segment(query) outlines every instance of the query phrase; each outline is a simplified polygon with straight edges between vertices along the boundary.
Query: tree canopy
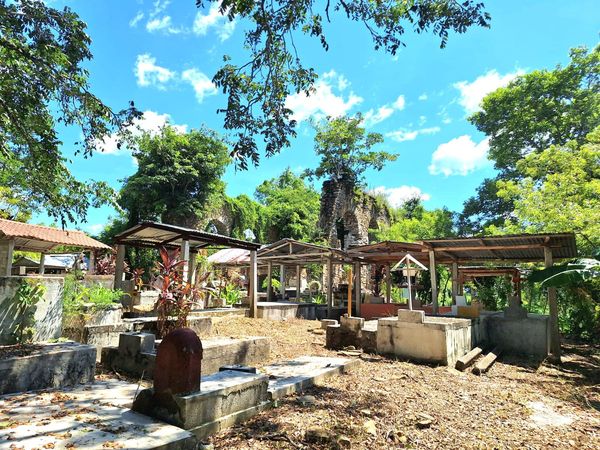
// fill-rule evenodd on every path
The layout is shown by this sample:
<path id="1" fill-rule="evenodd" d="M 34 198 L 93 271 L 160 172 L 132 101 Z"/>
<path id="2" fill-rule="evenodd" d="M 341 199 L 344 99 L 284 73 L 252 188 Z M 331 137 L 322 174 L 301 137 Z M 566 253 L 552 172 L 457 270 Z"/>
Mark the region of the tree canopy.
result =
<path id="1" fill-rule="evenodd" d="M 250 55 L 246 62 L 235 62 L 228 56 L 224 56 L 224 63 L 212 80 L 227 96 L 227 106 L 219 111 L 225 114 L 224 127 L 237 133 L 232 153 L 239 167 L 246 168 L 249 161 L 256 165 L 259 161 L 259 149 L 264 144 L 265 155 L 270 156 L 290 145 L 290 139 L 296 135 L 296 123 L 292 118 L 292 112 L 286 105 L 286 99 L 290 94 L 304 92 L 309 96 L 318 77 L 313 68 L 305 66 L 293 38 L 298 32 L 318 39 L 324 50 L 329 50 L 324 24 L 342 18 L 361 23 L 368 30 L 376 49 L 381 48 L 392 54 L 405 45 L 404 36 L 407 30 L 413 30 L 417 33 L 431 31 L 440 38 L 440 46 L 445 47 L 450 32 L 464 33 L 471 25 L 489 27 L 490 17 L 484 10 L 484 4 L 471 0 L 456 1 L 450 0 L 371 1 L 367 0 L 318 2 L 314 0 L 271 1 L 223 0 L 208 0 L 220 3 L 220 12 L 227 15 L 229 20 L 242 19 L 251 23 L 245 35 L 245 43 Z M 198 8 L 209 2 L 196 0 Z"/>
<path id="2" fill-rule="evenodd" d="M 600 251 L 600 126 L 589 134 L 585 143 L 581 146 L 576 140 L 561 146 L 553 145 L 543 152 L 532 153 L 517 163 L 516 168 L 520 179 L 498 182 L 498 197 L 514 202 L 514 215 L 500 227 L 495 227 L 490 230 L 496 233 L 504 229 L 531 232 L 555 232 L 572 231 L 576 232 L 580 253 L 586 255 L 592 255 Z"/>
<path id="3" fill-rule="evenodd" d="M 98 141 L 107 135 L 127 125 L 138 114 L 132 106 L 116 114 L 89 90 L 88 73 L 82 64 L 93 57 L 89 49 L 91 41 L 85 30 L 86 24 L 69 8 L 59 11 L 38 0 L 0 0 L 0 177 L 5 177 L 1 173 L 18 171 L 22 175 L 11 178 L 15 188 L 26 195 L 28 210 L 43 210 L 64 225 L 66 221 L 84 220 L 89 207 L 111 202 L 115 195 L 105 182 L 83 182 L 74 178 L 68 169 L 68 159 L 64 154 L 57 130 L 59 126 L 77 126 L 83 139 L 73 144 L 73 153 L 81 152 L 86 157 L 91 155 Z"/>
<path id="4" fill-rule="evenodd" d="M 573 140 L 582 145 L 587 137 L 600 123 L 600 46 L 590 51 L 582 47 L 571 50 L 569 64 L 564 67 L 558 66 L 552 70 L 537 70 L 518 77 L 506 86 L 487 95 L 482 101 L 481 110 L 469 118 L 472 123 L 489 137 L 489 157 L 500 172 L 497 179 L 486 179 L 475 195 L 466 201 L 459 221 L 462 234 L 477 234 L 492 225 L 497 226 L 512 216 L 514 207 L 511 196 L 498 196 L 498 182 L 508 182 L 517 180 L 524 175 L 518 168 L 518 162 L 530 154 L 542 152 L 554 145 L 562 146 Z"/>
<path id="5" fill-rule="evenodd" d="M 317 223 L 319 214 L 320 196 L 311 186 L 306 185 L 303 179 L 295 174 L 288 168 L 278 177 L 265 181 L 257 187 L 255 194 L 256 199 L 264 206 L 263 211 L 265 218 L 265 234 L 269 242 L 285 238 L 289 238 L 311 242 L 317 240 Z"/>
<path id="6" fill-rule="evenodd" d="M 156 135 L 145 133 L 139 139 L 132 155 L 137 159 L 138 167 L 136 173 L 126 179 L 119 197 L 119 204 L 128 211 L 130 223 L 135 223 L 145 219 L 162 221 L 183 226 L 194 226 L 198 223 L 200 215 L 207 212 L 212 207 L 221 205 L 224 194 L 224 183 L 221 179 L 230 160 L 226 146 L 214 132 L 205 129 L 195 130 L 185 133 L 180 133 L 172 127 L 167 125 Z"/>
<path id="7" fill-rule="evenodd" d="M 321 159 L 319 165 L 316 169 L 309 169 L 304 172 L 307 177 L 326 178 L 337 182 L 344 181 L 357 185 L 364 181 L 364 174 L 367 169 L 382 170 L 386 163 L 397 159 L 397 155 L 384 151 L 377 151 L 371 150 L 374 146 L 383 142 L 383 136 L 379 133 L 369 133 L 362 125 L 362 116 L 358 114 L 353 117 L 346 117 L 328 118 L 325 122 L 315 125 L 316 131 L 314 148 L 316 153 Z"/>

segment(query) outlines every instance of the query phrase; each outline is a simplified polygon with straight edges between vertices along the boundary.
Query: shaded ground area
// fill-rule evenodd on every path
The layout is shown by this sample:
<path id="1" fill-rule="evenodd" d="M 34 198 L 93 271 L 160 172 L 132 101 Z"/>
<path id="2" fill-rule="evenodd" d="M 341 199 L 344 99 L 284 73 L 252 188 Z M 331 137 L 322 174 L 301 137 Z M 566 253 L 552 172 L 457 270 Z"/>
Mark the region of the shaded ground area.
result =
<path id="1" fill-rule="evenodd" d="M 516 358 L 501 358 L 485 376 L 475 376 L 469 371 L 462 373 L 450 368 L 419 365 L 367 355 L 360 356 L 364 363 L 351 373 L 330 379 L 326 385 L 308 390 L 309 400 L 289 397 L 279 403 L 278 407 L 263 413 L 237 427 L 212 437 L 211 441 L 217 449 L 322 448 L 595 448 L 600 448 L 600 348 L 590 346 L 564 345 L 563 366 L 553 366 Z M 223 336 L 265 335 L 272 338 L 271 362 L 303 355 L 336 355 L 323 347 L 325 339 L 318 322 L 297 320 L 278 322 L 240 318 L 225 318 L 213 321 L 213 334 Z"/>

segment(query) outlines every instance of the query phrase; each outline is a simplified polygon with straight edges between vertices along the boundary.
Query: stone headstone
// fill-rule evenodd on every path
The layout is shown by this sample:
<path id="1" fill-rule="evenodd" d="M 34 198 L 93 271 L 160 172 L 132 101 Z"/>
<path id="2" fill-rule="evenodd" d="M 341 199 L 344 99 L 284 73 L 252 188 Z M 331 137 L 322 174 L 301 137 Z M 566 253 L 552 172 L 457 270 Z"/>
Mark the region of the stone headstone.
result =
<path id="1" fill-rule="evenodd" d="M 398 322 L 423 323 L 424 321 L 425 313 L 421 310 L 410 310 L 398 309 Z"/>
<path id="2" fill-rule="evenodd" d="M 200 387 L 201 367 L 201 362 L 203 354 L 202 345 L 200 340 L 195 332 L 188 328 L 179 328 L 169 333 L 162 341 L 158 347 L 154 372 L 154 393 L 159 394 L 169 393 L 174 395 L 199 391 Z"/>
<path id="3" fill-rule="evenodd" d="M 137 332 L 128 332 L 119 334 L 119 341 L 118 348 L 120 353 L 127 356 L 134 357 L 141 353 L 153 353 L 155 344 L 155 335 L 151 333 Z"/>
<path id="4" fill-rule="evenodd" d="M 509 305 L 504 311 L 504 316 L 507 318 L 518 319 L 527 318 L 528 311 L 522 306 L 520 301 L 518 297 L 514 296 L 510 296 L 508 300 Z"/>

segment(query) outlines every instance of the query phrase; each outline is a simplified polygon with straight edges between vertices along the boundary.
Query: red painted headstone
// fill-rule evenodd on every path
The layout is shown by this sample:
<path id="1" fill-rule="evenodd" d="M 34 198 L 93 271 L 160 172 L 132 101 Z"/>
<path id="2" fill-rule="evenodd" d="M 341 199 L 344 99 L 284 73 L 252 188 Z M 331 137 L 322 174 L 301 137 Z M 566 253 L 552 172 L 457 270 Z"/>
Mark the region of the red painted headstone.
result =
<path id="1" fill-rule="evenodd" d="M 203 352 L 201 341 L 193 330 L 186 328 L 179 328 L 169 333 L 162 341 L 158 347 L 154 372 L 154 390 L 156 394 L 168 393 L 179 394 L 200 391 L 201 363 Z"/>

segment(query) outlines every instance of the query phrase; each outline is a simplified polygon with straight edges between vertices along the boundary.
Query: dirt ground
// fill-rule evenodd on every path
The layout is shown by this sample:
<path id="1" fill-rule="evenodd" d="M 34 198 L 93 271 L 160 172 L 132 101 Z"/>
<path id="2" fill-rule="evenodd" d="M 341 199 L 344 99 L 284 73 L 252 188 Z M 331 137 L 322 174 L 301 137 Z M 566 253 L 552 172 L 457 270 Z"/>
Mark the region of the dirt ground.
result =
<path id="1" fill-rule="evenodd" d="M 565 344 L 562 366 L 553 366 L 544 362 L 505 357 L 495 364 L 488 374 L 480 376 L 446 367 L 433 367 L 368 355 L 361 355 L 362 364 L 351 373 L 330 378 L 325 384 L 308 390 L 303 394 L 314 396 L 314 401 L 300 402 L 297 397 L 288 397 L 277 406 L 258 415 L 241 425 L 209 438 L 215 449 L 324 449 L 343 448 L 366 449 L 411 448 L 481 448 L 486 449 L 523 448 L 600 449 L 600 347 Z M 324 337 L 317 321 L 292 320 L 285 322 L 239 318 L 222 318 L 213 321 L 213 335 L 234 337 L 259 335 L 271 337 L 271 361 L 278 361 L 302 355 L 332 355 L 337 354 L 324 348 Z"/>

